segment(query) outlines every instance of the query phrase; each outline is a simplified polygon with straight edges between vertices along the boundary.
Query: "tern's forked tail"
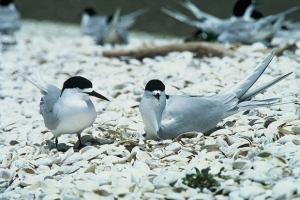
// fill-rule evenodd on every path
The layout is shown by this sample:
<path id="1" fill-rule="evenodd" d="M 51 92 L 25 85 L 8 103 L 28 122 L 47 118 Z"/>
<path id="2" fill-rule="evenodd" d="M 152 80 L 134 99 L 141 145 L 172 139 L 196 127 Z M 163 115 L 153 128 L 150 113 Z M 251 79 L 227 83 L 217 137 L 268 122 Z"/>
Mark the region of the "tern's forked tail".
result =
<path id="1" fill-rule="evenodd" d="M 38 73 L 38 76 L 36 72 L 34 72 L 34 74 L 37 80 L 36 82 L 30 80 L 25 76 L 21 74 L 14 70 L 11 70 L 15 73 L 26 80 L 27 81 L 34 85 L 35 86 L 40 89 L 41 93 L 45 95 L 46 94 L 48 93 L 46 88 L 46 84 L 44 82 L 40 73 Z"/>

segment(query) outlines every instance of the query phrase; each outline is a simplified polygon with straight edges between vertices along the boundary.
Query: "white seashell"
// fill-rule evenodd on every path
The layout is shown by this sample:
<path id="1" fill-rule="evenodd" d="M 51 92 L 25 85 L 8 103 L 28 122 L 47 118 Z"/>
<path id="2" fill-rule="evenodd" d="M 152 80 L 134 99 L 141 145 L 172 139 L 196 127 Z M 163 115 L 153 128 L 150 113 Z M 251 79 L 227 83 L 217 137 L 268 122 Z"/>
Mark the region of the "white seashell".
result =
<path id="1" fill-rule="evenodd" d="M 273 167 L 271 163 L 265 161 L 259 160 L 257 160 L 253 162 L 253 166 L 254 170 L 258 171 L 259 172 L 267 174 L 270 170 Z"/>
<path id="2" fill-rule="evenodd" d="M 278 180 L 280 181 L 276 182 L 272 189 L 272 197 L 277 198 L 275 199 L 281 198 L 286 199 L 290 199 L 294 196 L 293 195 L 297 190 L 297 185 L 294 181 L 290 180 Z"/>
<path id="3" fill-rule="evenodd" d="M 90 192 L 94 190 L 97 190 L 99 188 L 99 184 L 95 181 L 91 180 L 83 180 L 85 181 L 79 180 L 81 181 L 74 181 L 74 183 L 77 189 L 81 191 L 85 191 Z"/>
<path id="4" fill-rule="evenodd" d="M 58 194 L 59 192 L 60 183 L 54 179 L 47 179 L 41 182 L 41 189 L 44 193 L 49 194 Z"/>
<path id="5" fill-rule="evenodd" d="M 155 187 L 156 188 L 167 187 L 176 182 L 178 179 L 180 177 L 178 172 L 167 171 L 167 172 L 163 173 L 165 174 L 160 174 L 153 179 L 153 184 Z"/>
<path id="6" fill-rule="evenodd" d="M 102 154 L 104 152 L 101 150 L 90 146 L 86 146 L 90 148 L 85 151 L 80 153 L 82 153 L 83 160 L 90 160 Z"/>
<path id="7" fill-rule="evenodd" d="M 65 174 L 70 174 L 78 170 L 79 169 L 81 168 L 78 166 L 62 166 L 63 172 Z"/>
<path id="8" fill-rule="evenodd" d="M 263 187 L 261 186 L 246 186 L 241 188 L 240 189 L 239 196 L 243 198 L 244 199 L 252 199 L 257 196 L 264 193 L 265 191 Z"/>
<path id="9" fill-rule="evenodd" d="M 62 159 L 62 163 L 64 161 L 69 157 L 74 154 L 74 152 L 73 148 L 69 148 L 65 153 L 64 157 L 62 157 L 61 161 Z"/>
<path id="10" fill-rule="evenodd" d="M 62 165 L 67 165 L 75 163 L 80 161 L 83 160 L 83 156 L 81 154 L 77 153 L 75 154 L 74 154 L 68 157 L 63 161 Z"/>
<path id="11" fill-rule="evenodd" d="M 146 159 L 145 162 L 149 167 L 151 169 L 159 168 L 164 166 L 165 164 L 162 163 L 157 160 L 151 159 Z"/>
<path id="12" fill-rule="evenodd" d="M 300 141 L 300 136 L 296 135 L 284 135 L 284 136 L 280 138 L 277 142 L 283 144 L 287 143 L 288 142 L 293 142 L 293 140 L 295 140 Z"/>
<path id="13" fill-rule="evenodd" d="M 47 157 L 43 158 L 38 158 L 38 159 L 33 161 L 32 163 L 36 166 L 38 166 L 43 165 L 48 166 L 52 164 L 53 164 L 53 162 L 51 158 Z"/>
<path id="14" fill-rule="evenodd" d="M 240 132 L 244 132 L 248 131 L 252 129 L 250 125 L 246 125 L 242 126 L 238 126 L 233 129 L 233 132 L 234 134 Z"/>
<path id="15" fill-rule="evenodd" d="M 226 185 L 226 183 L 223 189 L 222 194 L 226 195 L 234 191 L 239 191 L 240 190 L 239 187 L 230 185 Z"/>
<path id="16" fill-rule="evenodd" d="M 220 129 L 214 132 L 210 135 L 212 137 L 222 135 L 232 135 L 233 134 L 230 130 L 226 129 Z"/>
<path id="17" fill-rule="evenodd" d="M 138 153 L 136 155 L 137 160 L 144 162 L 145 162 L 146 159 L 150 159 L 152 157 L 145 151 L 141 151 L 140 149 L 136 150 L 134 149 L 133 148 L 132 153 L 134 152 Z"/>
<path id="18" fill-rule="evenodd" d="M 48 194 L 42 198 L 44 199 L 42 200 L 48 200 L 61 199 L 62 198 L 61 195 L 57 194 Z"/>
<path id="19" fill-rule="evenodd" d="M 232 163 L 233 168 L 238 169 L 245 170 L 243 169 L 248 169 L 252 167 L 252 163 L 250 162 L 251 161 L 238 159 L 236 160 Z"/>
<path id="20" fill-rule="evenodd" d="M 176 143 L 172 143 L 165 147 L 165 148 L 167 151 L 171 151 L 176 152 L 180 150 L 181 146 L 178 142 L 174 142 Z"/>
<path id="21" fill-rule="evenodd" d="M 300 127 L 292 127 L 292 131 L 296 134 L 300 135 Z"/>
<path id="22" fill-rule="evenodd" d="M 110 164 L 118 162 L 118 161 L 122 160 L 122 158 L 115 156 L 105 156 L 101 161 L 102 164 Z"/>
<path id="23" fill-rule="evenodd" d="M 256 182 L 263 183 L 268 183 L 270 181 L 270 177 L 266 174 L 259 172 L 255 170 L 250 169 L 246 169 L 248 170 L 245 170 L 244 174 L 245 178 L 250 179 Z"/>
<path id="24" fill-rule="evenodd" d="M 150 192 L 154 190 L 155 188 L 153 184 L 148 180 L 141 180 L 141 181 L 138 185 L 140 189 L 144 192 Z"/>
<path id="25" fill-rule="evenodd" d="M 4 169 L 0 169 L 0 184 L 5 183 L 3 182 L 8 182 L 11 178 L 11 172 L 8 170 Z"/>
<path id="26" fill-rule="evenodd" d="M 17 122 L 16 118 L 10 117 L 2 117 L 0 123 L 0 130 L 3 130 L 7 127 L 16 123 Z"/>
<path id="27" fill-rule="evenodd" d="M 200 193 L 198 194 L 193 196 L 188 199 L 191 200 L 196 200 L 200 199 L 207 200 L 213 199 L 213 195 L 209 194 Z"/>
<path id="28" fill-rule="evenodd" d="M 109 199 L 113 199 L 113 196 L 105 195 L 105 197 L 101 195 L 98 194 L 98 191 L 93 192 L 93 191 L 91 192 L 86 192 L 83 194 L 83 198 L 86 200 L 90 199 L 94 200 Z M 102 189 L 101 192 L 103 192 Z"/>
<path id="29" fill-rule="evenodd" d="M 119 186 L 115 188 L 114 187 L 112 194 L 113 192 L 114 197 L 116 198 L 120 198 L 125 196 L 130 193 L 129 189 L 126 187 Z"/>
<path id="30" fill-rule="evenodd" d="M 110 155 L 116 156 L 119 155 L 123 155 L 123 150 L 124 152 L 125 148 L 124 146 L 115 147 L 117 146 L 108 146 L 106 150 L 107 154 Z"/>
<path id="31" fill-rule="evenodd" d="M 148 200 L 152 199 L 150 200 L 154 199 L 152 200 L 157 199 L 165 199 L 165 196 L 161 194 L 146 192 L 141 195 L 146 199 L 150 199 Z"/>

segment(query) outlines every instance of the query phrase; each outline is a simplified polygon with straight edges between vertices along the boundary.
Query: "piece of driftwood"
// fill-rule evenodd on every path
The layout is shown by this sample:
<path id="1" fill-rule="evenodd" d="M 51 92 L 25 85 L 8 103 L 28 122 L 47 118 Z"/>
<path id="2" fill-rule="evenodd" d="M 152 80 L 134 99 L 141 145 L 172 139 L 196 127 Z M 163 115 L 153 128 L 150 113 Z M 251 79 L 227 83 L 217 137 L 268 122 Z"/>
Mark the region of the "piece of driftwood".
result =
<path id="1" fill-rule="evenodd" d="M 295 52 L 297 48 L 296 44 L 292 43 L 293 44 L 285 44 L 281 46 L 276 47 L 277 49 L 276 53 L 274 54 L 277 56 L 282 56 L 284 51 L 287 50 L 291 50 L 289 51 Z M 260 50 L 257 50 L 257 51 L 265 53 L 269 53 L 274 47 L 270 48 L 268 48 Z"/>
<path id="2" fill-rule="evenodd" d="M 203 56 L 218 56 L 216 57 L 228 56 L 232 57 L 234 56 L 234 52 L 230 50 L 226 49 L 220 45 L 215 43 L 199 42 L 191 42 L 189 43 L 183 43 L 171 44 L 159 46 L 144 47 L 140 47 L 135 49 L 130 49 L 107 50 L 102 52 L 103 56 L 108 57 L 130 57 L 138 59 L 142 59 L 146 57 L 148 57 L 152 58 L 159 55 L 163 56 L 171 52 L 175 52 L 190 51 Z"/>

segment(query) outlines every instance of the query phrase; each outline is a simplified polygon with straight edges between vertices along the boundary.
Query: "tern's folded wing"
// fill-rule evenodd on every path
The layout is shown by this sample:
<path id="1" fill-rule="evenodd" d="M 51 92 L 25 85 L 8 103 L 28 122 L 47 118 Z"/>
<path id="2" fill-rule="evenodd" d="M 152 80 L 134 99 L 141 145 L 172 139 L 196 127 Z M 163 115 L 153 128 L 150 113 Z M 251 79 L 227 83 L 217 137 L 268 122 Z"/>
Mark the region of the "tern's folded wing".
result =
<path id="1" fill-rule="evenodd" d="M 200 132 L 205 132 L 217 125 L 220 121 L 224 117 L 225 109 L 221 102 L 213 98 L 208 97 L 186 96 L 170 96 L 166 107 L 163 113 L 162 126 L 161 131 L 160 129 L 159 137 L 163 139 L 172 139 L 183 133 L 195 131 Z"/>

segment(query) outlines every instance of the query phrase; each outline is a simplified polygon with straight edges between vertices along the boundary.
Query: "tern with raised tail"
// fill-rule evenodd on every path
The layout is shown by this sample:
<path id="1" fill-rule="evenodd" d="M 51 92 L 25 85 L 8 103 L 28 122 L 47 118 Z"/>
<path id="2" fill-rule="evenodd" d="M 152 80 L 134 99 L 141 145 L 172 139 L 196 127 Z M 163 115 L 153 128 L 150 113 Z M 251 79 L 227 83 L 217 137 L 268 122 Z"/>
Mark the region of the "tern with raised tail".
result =
<path id="1" fill-rule="evenodd" d="M 78 137 L 79 145 L 79 149 L 84 146 L 81 142 L 81 132 L 86 128 L 92 125 L 97 117 L 97 113 L 95 109 L 94 105 L 90 99 L 90 95 L 104 100 L 109 101 L 106 97 L 94 91 L 92 87 L 93 87 L 92 82 L 85 78 L 80 76 L 75 76 L 68 79 L 64 82 L 62 89 L 59 88 L 51 84 L 44 84 L 41 80 L 37 82 L 33 82 L 26 77 L 16 72 L 19 75 L 40 89 L 42 96 L 40 103 L 40 112 L 44 119 L 44 123 L 47 129 L 55 136 L 55 140 L 56 148 L 58 147 L 58 137 L 63 134 L 76 134 Z"/>
<path id="2" fill-rule="evenodd" d="M 290 75 L 292 72 L 279 77 L 258 87 L 252 88 L 253 85 L 265 70 L 271 61 L 277 49 L 274 49 L 254 70 L 251 74 L 247 76 L 231 88 L 212 96 L 186 95 L 167 95 L 165 91 L 165 85 L 159 80 L 155 79 L 149 81 L 146 85 L 144 93 L 141 101 L 139 107 L 140 112 L 145 125 L 146 139 L 152 139 L 156 140 L 167 139 L 173 139 L 181 134 L 194 131 L 203 133 L 207 135 L 209 130 L 213 129 L 222 119 L 241 111 L 259 107 L 267 107 L 276 104 L 282 98 L 275 98 L 259 100 L 251 100 L 251 98 L 264 91 L 268 88 Z"/>
<path id="3" fill-rule="evenodd" d="M 261 41 L 265 42 L 271 39 L 281 27 L 285 20 L 285 16 L 300 9 L 300 5 L 296 6 L 284 11 L 277 14 L 271 15 L 265 17 L 259 16 L 261 15 L 258 11 L 254 12 L 255 1 L 254 0 L 247 4 L 244 4 L 247 6 L 239 13 L 234 10 L 235 14 L 231 17 L 227 19 L 221 19 L 209 14 L 202 11 L 193 4 L 188 0 L 184 2 L 180 2 L 180 4 L 190 10 L 194 14 L 197 19 L 193 19 L 179 12 L 170 10 L 171 9 L 162 8 L 162 11 L 174 18 L 182 22 L 192 26 L 196 27 L 201 30 L 214 35 L 219 42 L 226 43 L 226 42 L 233 43 L 241 43 L 250 44 Z M 237 7 L 244 7 L 238 4 Z"/>
<path id="4" fill-rule="evenodd" d="M 127 29 L 131 27 L 135 22 L 137 17 L 147 12 L 149 9 L 141 9 L 125 15 L 120 16 L 120 9 L 117 9 L 113 15 L 98 15 L 94 9 L 90 8 L 86 8 L 83 12 L 81 22 L 81 29 L 83 34 L 88 35 L 94 37 L 95 43 L 102 45 L 106 43 L 117 44 L 128 44 L 128 36 Z"/>

